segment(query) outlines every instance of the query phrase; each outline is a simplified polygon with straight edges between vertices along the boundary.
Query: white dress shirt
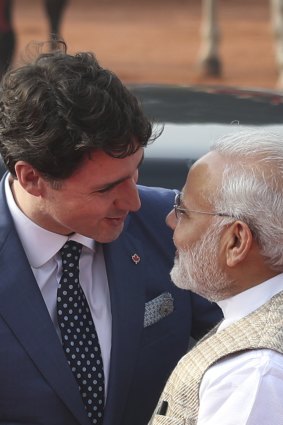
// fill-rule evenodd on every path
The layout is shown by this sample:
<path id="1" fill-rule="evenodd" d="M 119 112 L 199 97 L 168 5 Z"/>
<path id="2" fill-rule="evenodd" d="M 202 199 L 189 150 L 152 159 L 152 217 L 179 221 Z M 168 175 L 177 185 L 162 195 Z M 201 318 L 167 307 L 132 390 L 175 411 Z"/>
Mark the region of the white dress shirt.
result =
<path id="1" fill-rule="evenodd" d="M 14 200 L 9 183 L 9 178 L 7 177 L 5 183 L 5 191 L 7 199 L 8 207 L 12 216 L 16 229 L 36 280 L 58 335 L 61 338 L 59 327 L 57 321 L 56 305 L 57 289 L 62 272 L 62 263 L 59 251 L 68 240 L 73 240 L 82 244 L 83 246 L 80 258 L 80 283 L 87 299 L 98 336 L 101 348 L 105 378 L 105 394 L 107 394 L 107 386 L 109 374 L 111 343 L 111 330 L 112 320 L 109 289 L 102 247 L 91 239 L 78 234 L 74 234 L 70 237 L 53 233 L 39 226 L 32 221 L 19 209 Z"/>
<path id="2" fill-rule="evenodd" d="M 283 355 L 268 349 L 252 350 L 234 355 L 228 359 L 221 360 L 207 370 L 200 385 L 200 407 L 197 425 L 283 425 Z M 224 314 L 224 319 L 219 328 L 218 332 L 252 312 L 268 301 L 271 297 L 283 290 L 283 274 L 279 274 L 273 278 L 259 285 L 249 289 L 231 298 L 218 302 Z"/>

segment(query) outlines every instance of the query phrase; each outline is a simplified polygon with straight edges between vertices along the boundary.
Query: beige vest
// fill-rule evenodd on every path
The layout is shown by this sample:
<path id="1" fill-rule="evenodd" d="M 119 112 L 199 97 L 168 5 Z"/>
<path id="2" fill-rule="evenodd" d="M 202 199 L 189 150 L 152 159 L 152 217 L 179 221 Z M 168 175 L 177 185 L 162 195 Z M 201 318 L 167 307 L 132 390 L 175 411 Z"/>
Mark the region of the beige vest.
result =
<path id="1" fill-rule="evenodd" d="M 181 359 L 171 375 L 160 398 L 157 408 L 157 413 L 163 400 L 168 402 L 168 408 L 165 416 L 155 414 L 149 424 L 156 425 L 194 425 L 197 421 L 199 406 L 199 389 L 202 378 L 206 370 L 217 361 L 233 353 L 246 350 L 268 348 L 283 354 L 283 291 L 271 298 L 269 302 L 247 316 L 216 334 L 217 326 L 205 337 L 187 354 Z"/>

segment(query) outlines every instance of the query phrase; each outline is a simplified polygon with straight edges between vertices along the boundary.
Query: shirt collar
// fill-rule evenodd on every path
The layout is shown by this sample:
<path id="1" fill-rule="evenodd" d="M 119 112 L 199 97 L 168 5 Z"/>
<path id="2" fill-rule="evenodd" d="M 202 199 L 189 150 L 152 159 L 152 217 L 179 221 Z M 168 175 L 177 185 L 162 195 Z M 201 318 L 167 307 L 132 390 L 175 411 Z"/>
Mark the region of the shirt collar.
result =
<path id="1" fill-rule="evenodd" d="M 8 206 L 19 237 L 31 267 L 36 268 L 40 267 L 52 258 L 68 240 L 73 240 L 78 242 L 90 249 L 94 251 L 95 249 L 95 244 L 94 240 L 79 234 L 75 234 L 68 236 L 57 234 L 49 231 L 39 226 L 27 217 L 20 209 L 17 205 L 13 197 L 9 182 L 9 175 L 7 175 L 5 183 L 5 190 Z"/>
<path id="2" fill-rule="evenodd" d="M 283 272 L 270 279 L 258 285 L 248 289 L 234 296 L 218 302 L 217 303 L 223 311 L 224 318 L 224 322 L 228 322 L 231 323 L 242 318 L 246 316 L 260 307 L 272 298 L 276 294 L 283 290 Z"/>

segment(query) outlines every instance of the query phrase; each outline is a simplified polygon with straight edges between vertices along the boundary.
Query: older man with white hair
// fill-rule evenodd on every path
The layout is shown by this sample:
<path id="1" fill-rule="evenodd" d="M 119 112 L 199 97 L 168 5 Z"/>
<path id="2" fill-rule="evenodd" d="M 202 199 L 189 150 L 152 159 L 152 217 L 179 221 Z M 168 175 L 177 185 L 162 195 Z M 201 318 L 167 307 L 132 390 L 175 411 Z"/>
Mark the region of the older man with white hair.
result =
<path id="1" fill-rule="evenodd" d="M 177 252 L 171 276 L 176 286 L 193 291 L 220 305 L 225 319 L 205 337 L 186 355 L 182 358 L 167 382 L 152 420 L 152 425 L 246 425 L 283 424 L 283 197 L 283 138 L 275 134 L 255 131 L 233 133 L 220 139 L 212 146 L 210 152 L 197 161 L 190 170 L 182 193 L 176 196 L 174 208 L 167 218 L 168 225 L 174 229 L 174 241 Z"/>

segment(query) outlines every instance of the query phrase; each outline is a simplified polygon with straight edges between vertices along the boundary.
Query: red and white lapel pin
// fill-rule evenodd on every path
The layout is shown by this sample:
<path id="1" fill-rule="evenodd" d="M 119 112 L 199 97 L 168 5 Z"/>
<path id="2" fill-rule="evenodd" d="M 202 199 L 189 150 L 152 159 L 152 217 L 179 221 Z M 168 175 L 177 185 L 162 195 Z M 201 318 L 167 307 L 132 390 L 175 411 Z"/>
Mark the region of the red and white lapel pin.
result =
<path id="1" fill-rule="evenodd" d="M 141 259 L 139 255 L 136 253 L 132 255 L 131 258 L 134 263 L 137 264 L 139 263 Z"/>

